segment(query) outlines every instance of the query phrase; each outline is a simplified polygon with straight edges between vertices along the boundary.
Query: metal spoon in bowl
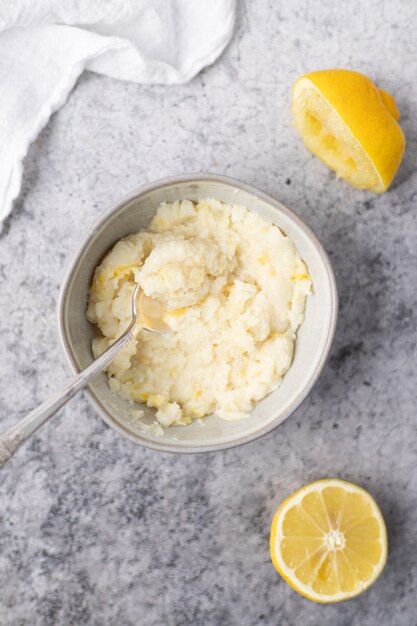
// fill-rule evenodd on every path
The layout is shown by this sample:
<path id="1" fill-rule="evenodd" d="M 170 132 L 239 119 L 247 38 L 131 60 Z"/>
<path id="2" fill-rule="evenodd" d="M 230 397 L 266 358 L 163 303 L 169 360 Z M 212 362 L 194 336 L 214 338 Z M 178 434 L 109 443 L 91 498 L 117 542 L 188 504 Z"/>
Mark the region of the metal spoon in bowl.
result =
<path id="1" fill-rule="evenodd" d="M 170 329 L 163 319 L 166 311 L 163 303 L 145 295 L 140 286 L 136 285 L 132 297 L 132 319 L 130 324 L 123 334 L 98 358 L 92 362 L 89 366 L 74 377 L 59 391 L 7 430 L 0 437 L 0 467 L 4 465 L 23 442 L 27 439 L 59 409 L 81 390 L 95 377 L 107 367 L 116 356 L 142 328 L 155 333 L 168 333 Z"/>

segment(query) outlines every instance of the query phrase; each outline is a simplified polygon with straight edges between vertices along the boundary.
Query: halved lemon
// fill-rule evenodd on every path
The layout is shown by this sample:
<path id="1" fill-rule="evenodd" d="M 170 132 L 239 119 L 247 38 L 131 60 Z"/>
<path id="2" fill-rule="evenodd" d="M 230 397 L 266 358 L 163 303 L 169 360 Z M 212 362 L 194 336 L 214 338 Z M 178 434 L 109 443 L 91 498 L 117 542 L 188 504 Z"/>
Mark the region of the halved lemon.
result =
<path id="1" fill-rule="evenodd" d="M 273 564 L 282 577 L 299 593 L 316 602 L 336 602 L 356 596 L 370 586 L 383 570 L 387 556 L 387 535 L 383 517 L 375 501 L 367 491 L 353 484 L 337 479 L 325 479 L 306 485 L 283 502 L 277 510 L 272 523 L 270 541 L 270 551 Z"/>
<path id="2" fill-rule="evenodd" d="M 390 94 L 381 90 L 366 76 L 350 70 L 325 70 L 308 73 L 296 81 L 293 92 L 293 110 L 295 124 L 303 139 L 305 146 L 342 178 L 357 188 L 380 192 L 385 191 L 391 183 L 401 162 L 405 148 L 405 137 L 398 123 L 399 112 L 394 99 Z"/>

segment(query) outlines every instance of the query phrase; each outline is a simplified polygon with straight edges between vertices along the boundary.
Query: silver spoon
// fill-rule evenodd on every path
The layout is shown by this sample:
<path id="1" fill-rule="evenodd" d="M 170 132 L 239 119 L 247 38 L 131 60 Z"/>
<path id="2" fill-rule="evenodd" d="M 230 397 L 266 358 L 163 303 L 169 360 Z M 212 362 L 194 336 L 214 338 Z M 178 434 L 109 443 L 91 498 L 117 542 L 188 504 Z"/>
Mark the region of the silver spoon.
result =
<path id="1" fill-rule="evenodd" d="M 130 341 L 136 334 L 140 328 L 156 333 L 168 333 L 170 329 L 163 319 L 166 309 L 162 303 L 145 295 L 137 284 L 132 295 L 132 321 L 123 334 L 98 358 L 92 362 L 89 366 L 74 377 L 59 391 L 55 393 L 52 397 L 33 410 L 25 417 L 21 419 L 13 426 L 0 435 L 0 467 L 5 464 L 23 442 L 27 439 L 57 411 L 90 382 L 95 377 L 109 365 L 114 358 Z"/>

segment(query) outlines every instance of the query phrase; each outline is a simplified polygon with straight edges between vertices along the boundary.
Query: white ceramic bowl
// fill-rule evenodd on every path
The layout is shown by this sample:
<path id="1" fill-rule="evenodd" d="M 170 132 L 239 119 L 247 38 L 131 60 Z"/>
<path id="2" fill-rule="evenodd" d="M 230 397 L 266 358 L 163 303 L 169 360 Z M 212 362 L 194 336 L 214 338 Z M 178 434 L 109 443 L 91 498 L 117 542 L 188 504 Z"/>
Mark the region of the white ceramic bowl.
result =
<path id="1" fill-rule="evenodd" d="M 67 273 L 61 290 L 58 309 L 60 334 L 66 354 L 74 371 L 84 368 L 93 360 L 91 345 L 95 330 L 85 316 L 89 289 L 94 270 L 108 250 L 122 237 L 147 227 L 156 209 L 162 201 L 172 202 L 181 199 L 197 200 L 209 196 L 229 203 L 242 205 L 258 213 L 281 228 L 292 240 L 306 263 L 313 282 L 314 294 L 308 298 L 304 323 L 298 333 L 293 364 L 285 377 L 281 387 L 259 402 L 251 417 L 235 422 L 225 422 L 214 414 L 184 427 L 170 427 L 163 437 L 156 437 L 142 431 L 130 417 L 132 406 L 111 392 L 104 372 L 89 386 L 88 394 L 97 411 L 108 425 L 135 442 L 157 450 L 186 453 L 219 450 L 248 442 L 267 433 L 286 419 L 306 397 L 320 374 L 329 353 L 335 330 L 337 314 L 337 292 L 333 272 L 327 255 L 312 231 L 295 214 L 273 198 L 243 183 L 222 176 L 203 174 L 195 174 L 160 180 L 146 185 L 134 191 L 123 199 L 90 228 Z M 144 423 L 154 421 L 154 409 L 145 407 Z"/>

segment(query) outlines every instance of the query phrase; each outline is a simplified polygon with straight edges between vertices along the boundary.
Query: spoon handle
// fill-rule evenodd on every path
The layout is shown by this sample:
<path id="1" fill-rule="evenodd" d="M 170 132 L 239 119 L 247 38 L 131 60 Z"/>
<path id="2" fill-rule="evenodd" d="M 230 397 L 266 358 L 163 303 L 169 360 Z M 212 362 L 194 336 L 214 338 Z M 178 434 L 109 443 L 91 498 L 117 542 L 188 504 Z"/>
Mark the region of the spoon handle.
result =
<path id="1" fill-rule="evenodd" d="M 81 390 L 95 377 L 109 365 L 116 355 L 127 345 L 134 335 L 136 321 L 134 318 L 126 331 L 97 359 L 93 361 L 90 365 L 68 381 L 66 385 L 49 399 L 31 411 L 14 425 L 0 435 L 0 468 L 4 465 L 24 441 L 28 438 L 59 409 Z"/>

